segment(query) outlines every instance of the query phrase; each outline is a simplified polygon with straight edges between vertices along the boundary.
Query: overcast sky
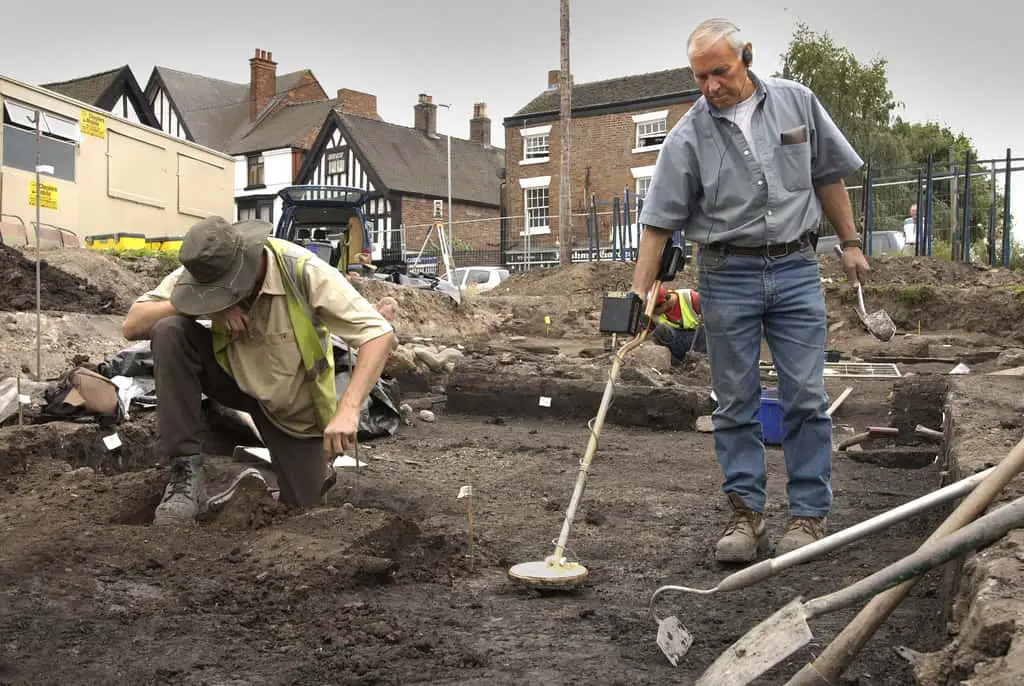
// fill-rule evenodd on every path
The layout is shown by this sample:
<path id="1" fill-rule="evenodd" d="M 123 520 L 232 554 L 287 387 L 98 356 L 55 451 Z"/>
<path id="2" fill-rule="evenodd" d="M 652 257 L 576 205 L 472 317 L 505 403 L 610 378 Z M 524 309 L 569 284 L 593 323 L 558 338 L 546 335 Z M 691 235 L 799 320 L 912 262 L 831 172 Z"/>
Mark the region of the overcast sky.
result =
<path id="1" fill-rule="evenodd" d="M 256 47 L 271 51 L 281 73 L 310 67 L 330 95 L 343 86 L 377 94 L 379 112 L 386 120 L 411 126 L 417 93 L 424 92 L 454 108 L 450 119 L 440 110 L 438 130 L 467 138 L 473 102 L 487 101 L 496 145 L 505 140 L 501 122 L 545 88 L 548 70 L 559 67 L 559 0 L 520 0 L 510 3 L 493 0 L 311 0 L 273 5 L 227 0 L 178 0 L 145 10 L 136 2 L 106 0 L 102 13 L 87 5 L 69 3 L 37 30 L 27 22 L 0 41 L 0 72 L 31 83 L 62 80 L 130 64 L 143 88 L 154 64 L 239 82 L 248 81 L 248 60 Z M 754 47 L 756 71 L 766 74 L 777 69 L 797 21 L 804 20 L 816 31 L 827 31 L 864 61 L 879 53 L 889 60 L 890 87 L 906 107 L 899 112 L 910 121 L 935 120 L 970 135 L 983 158 L 1002 157 L 1008 146 L 1024 157 L 1024 98 L 1017 83 L 1019 28 L 1010 0 L 976 0 L 969 2 L 906 0 L 737 0 L 719 5 L 662 0 L 575 0 L 572 4 L 571 65 L 577 83 L 686 65 L 685 38 L 695 24 L 710 15 L 724 14 L 741 26 Z M 1024 217 L 1024 174 L 1017 174 L 1013 195 L 1015 215 Z"/>

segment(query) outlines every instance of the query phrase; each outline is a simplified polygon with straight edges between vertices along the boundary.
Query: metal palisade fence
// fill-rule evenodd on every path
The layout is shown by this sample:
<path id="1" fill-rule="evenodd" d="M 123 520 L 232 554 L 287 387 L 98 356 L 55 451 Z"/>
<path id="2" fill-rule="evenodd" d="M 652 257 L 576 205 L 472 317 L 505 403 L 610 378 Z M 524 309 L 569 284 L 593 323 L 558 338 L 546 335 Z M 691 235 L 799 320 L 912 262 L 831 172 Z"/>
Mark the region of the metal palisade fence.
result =
<path id="1" fill-rule="evenodd" d="M 968 154 L 960 159 L 930 159 L 924 165 L 886 169 L 868 163 L 847 184 L 854 216 L 862 235 L 866 253 L 873 256 L 895 253 L 1014 268 L 1024 267 L 1024 247 L 1013 241 L 1011 207 L 1015 175 L 1024 170 L 1024 157 L 1013 157 L 1009 149 L 1003 158 L 974 160 Z M 521 216 L 497 216 L 452 222 L 449 244 L 455 267 L 502 266 L 516 272 L 559 265 L 557 217 L 542 208 Z M 572 262 L 616 261 L 631 262 L 636 260 L 641 226 L 638 221 L 644 200 L 625 187 L 622 194 L 605 200 L 592 195 L 572 213 Z M 401 228 L 404 260 L 412 267 L 428 273 L 442 273 L 444 268 L 436 233 L 431 234 L 430 225 L 406 225 Z M 822 237 L 835 234 L 829 222 L 823 218 L 818 232 Z M 676 240 L 690 256 L 694 248 L 677 233 Z"/>

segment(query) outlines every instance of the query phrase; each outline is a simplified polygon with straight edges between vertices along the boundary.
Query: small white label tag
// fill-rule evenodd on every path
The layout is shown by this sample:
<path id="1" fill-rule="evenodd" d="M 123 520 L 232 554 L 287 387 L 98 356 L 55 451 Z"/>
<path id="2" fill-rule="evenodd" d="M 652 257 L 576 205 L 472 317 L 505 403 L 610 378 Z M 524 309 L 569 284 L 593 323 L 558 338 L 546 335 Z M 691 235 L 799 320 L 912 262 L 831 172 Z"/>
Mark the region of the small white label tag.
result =
<path id="1" fill-rule="evenodd" d="M 541 396 L 539 399 L 539 406 L 544 407 L 551 407 L 552 401 L 551 397 Z"/>
<path id="2" fill-rule="evenodd" d="M 461 499 L 465 497 L 469 497 L 472 496 L 472 486 L 468 485 L 460 488 L 458 494 L 457 499 Z"/>
<path id="3" fill-rule="evenodd" d="M 31 404 L 31 400 L 30 396 L 22 393 L 19 397 L 19 403 L 23 405 L 27 405 Z"/>
<path id="4" fill-rule="evenodd" d="M 110 451 L 114 450 L 122 445 L 121 439 L 117 433 L 113 434 L 105 437 L 104 436 L 103 441 L 109 452 Z"/>

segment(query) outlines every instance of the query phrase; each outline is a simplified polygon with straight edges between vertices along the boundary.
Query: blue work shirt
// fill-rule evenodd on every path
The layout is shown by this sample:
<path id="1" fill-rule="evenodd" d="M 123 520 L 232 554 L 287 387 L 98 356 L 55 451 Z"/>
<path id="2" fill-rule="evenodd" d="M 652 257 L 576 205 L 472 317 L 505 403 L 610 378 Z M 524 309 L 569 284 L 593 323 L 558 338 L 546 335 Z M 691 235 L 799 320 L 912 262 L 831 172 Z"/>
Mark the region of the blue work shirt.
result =
<path id="1" fill-rule="evenodd" d="M 752 150 L 739 127 L 701 97 L 669 132 L 660 151 L 640 218 L 640 224 L 672 231 L 682 230 L 687 240 L 698 243 L 723 243 L 751 247 L 790 242 L 818 227 L 823 209 L 813 189 L 838 181 L 862 166 L 863 162 L 811 90 L 801 84 L 780 78 L 758 78 L 751 73 L 756 103 L 750 126 L 754 141 Z"/>

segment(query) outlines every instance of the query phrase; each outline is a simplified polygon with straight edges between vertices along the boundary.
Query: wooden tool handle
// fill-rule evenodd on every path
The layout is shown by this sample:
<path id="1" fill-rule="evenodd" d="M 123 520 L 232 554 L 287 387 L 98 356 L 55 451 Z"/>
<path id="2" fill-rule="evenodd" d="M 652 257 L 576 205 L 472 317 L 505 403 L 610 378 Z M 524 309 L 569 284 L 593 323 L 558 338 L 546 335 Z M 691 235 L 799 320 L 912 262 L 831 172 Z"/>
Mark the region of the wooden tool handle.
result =
<path id="1" fill-rule="evenodd" d="M 815 660 L 788 682 L 786 686 L 836 685 L 841 675 L 878 628 L 913 588 L 917 581 L 916 577 L 887 590 L 873 598 Z M 986 479 L 955 509 L 927 540 L 925 544 L 944 537 L 968 524 L 980 515 L 1013 478 L 1024 469 L 1024 440 L 1021 440 Z"/>

